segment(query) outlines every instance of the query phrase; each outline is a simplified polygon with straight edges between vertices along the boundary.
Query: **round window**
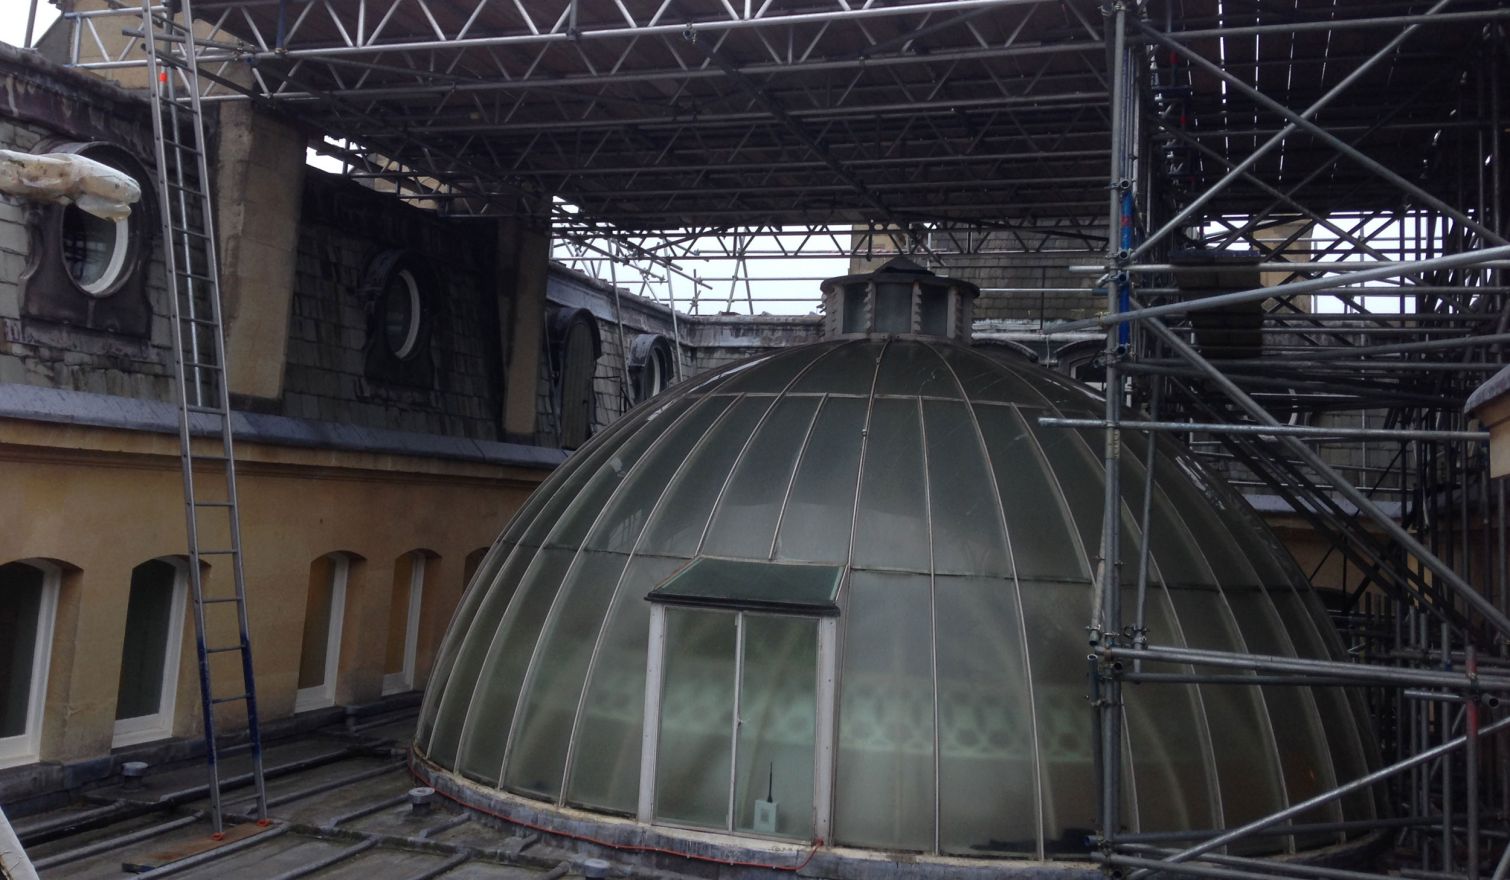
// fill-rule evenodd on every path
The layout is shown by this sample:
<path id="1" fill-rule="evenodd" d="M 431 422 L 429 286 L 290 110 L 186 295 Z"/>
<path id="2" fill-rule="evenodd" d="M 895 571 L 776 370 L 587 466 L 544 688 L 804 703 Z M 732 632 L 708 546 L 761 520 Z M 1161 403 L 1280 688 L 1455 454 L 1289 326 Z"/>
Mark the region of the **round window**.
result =
<path id="1" fill-rule="evenodd" d="M 109 295 L 126 273 L 130 248 L 130 218 L 115 220 L 101 219 L 70 204 L 63 211 L 62 257 L 69 276 L 87 294 L 98 297 Z"/>
<path id="2" fill-rule="evenodd" d="M 413 274 L 408 269 L 402 269 L 392 274 L 385 287 L 383 297 L 383 325 L 385 340 L 389 351 L 398 359 L 406 359 L 415 353 L 419 341 L 422 309 L 419 287 Z"/>

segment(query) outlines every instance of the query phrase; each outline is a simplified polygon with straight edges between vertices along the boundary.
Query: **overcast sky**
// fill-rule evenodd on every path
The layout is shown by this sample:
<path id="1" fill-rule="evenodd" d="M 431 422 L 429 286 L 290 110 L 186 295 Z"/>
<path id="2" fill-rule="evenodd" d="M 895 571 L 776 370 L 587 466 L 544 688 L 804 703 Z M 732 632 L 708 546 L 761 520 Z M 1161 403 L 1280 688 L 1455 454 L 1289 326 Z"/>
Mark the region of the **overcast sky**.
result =
<path id="1" fill-rule="evenodd" d="M 24 41 L 27 18 L 32 0 L 0 0 L 0 41 L 18 46 Z M 38 0 L 37 19 L 35 30 L 36 36 L 40 36 L 58 16 L 58 10 L 47 0 Z"/>

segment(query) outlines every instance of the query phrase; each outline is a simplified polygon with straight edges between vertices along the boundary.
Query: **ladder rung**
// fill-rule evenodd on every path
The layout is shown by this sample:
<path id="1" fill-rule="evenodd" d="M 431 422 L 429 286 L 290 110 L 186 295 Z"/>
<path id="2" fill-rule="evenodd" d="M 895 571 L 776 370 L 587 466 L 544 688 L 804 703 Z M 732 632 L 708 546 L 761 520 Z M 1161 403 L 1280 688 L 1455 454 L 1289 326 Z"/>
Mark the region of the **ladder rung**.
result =
<path id="1" fill-rule="evenodd" d="M 216 549 L 201 549 L 197 551 L 197 554 L 201 556 L 208 555 L 235 555 L 238 551 L 234 549 Z"/>
<path id="2" fill-rule="evenodd" d="M 204 240 L 209 240 L 210 237 L 207 234 L 194 230 L 176 226 L 171 228 L 171 232 L 179 234 L 194 236 Z"/>
<path id="3" fill-rule="evenodd" d="M 225 462 L 229 460 L 225 456 L 209 454 L 190 454 L 189 458 L 193 461 L 220 462 Z"/>
<path id="4" fill-rule="evenodd" d="M 225 416 L 225 411 L 217 407 L 213 407 L 191 404 L 187 404 L 184 408 L 191 412 L 204 413 Z"/>
<path id="5" fill-rule="evenodd" d="M 181 30 L 185 29 L 183 25 L 175 18 L 170 13 L 153 16 L 152 20 L 160 26 Z M 155 7 L 153 11 L 159 11 L 164 9 L 164 7 Z"/>
<path id="6" fill-rule="evenodd" d="M 216 597 L 214 598 L 206 598 L 198 600 L 200 604 L 220 604 L 240 601 L 238 597 Z"/>
<path id="7" fill-rule="evenodd" d="M 156 29 L 160 27 L 170 30 L 174 29 L 177 25 L 175 21 L 165 18 L 154 19 L 154 25 L 150 35 L 156 40 L 167 42 L 184 42 L 184 38 L 170 33 L 166 33 Z M 140 29 L 122 30 L 125 35 L 146 39 L 147 33 Z"/>
<path id="8" fill-rule="evenodd" d="M 210 647 L 206 648 L 206 654 L 215 654 L 233 652 L 244 650 L 241 645 L 234 645 L 236 646 L 216 647 Z"/>
<path id="9" fill-rule="evenodd" d="M 217 364 L 187 360 L 183 362 L 186 367 L 190 367 L 200 369 L 223 370 L 222 366 Z"/>
<path id="10" fill-rule="evenodd" d="M 215 507 L 228 508 L 233 506 L 231 502 L 227 501 L 196 501 L 198 500 L 192 502 L 193 505 L 199 507 Z"/>
<path id="11" fill-rule="evenodd" d="M 190 194 L 202 197 L 206 196 L 206 193 L 191 187 L 181 185 L 168 181 L 166 185 L 173 189 Z"/>
<path id="12" fill-rule="evenodd" d="M 163 134 L 163 142 L 170 146 L 177 146 L 178 149 L 183 149 L 184 152 L 199 152 L 199 148 L 191 143 L 184 143 L 179 140 L 175 140 L 167 134 Z M 168 180 L 168 186 L 174 186 L 174 181 Z"/>
<path id="13" fill-rule="evenodd" d="M 214 698 L 211 700 L 212 704 L 219 704 L 232 702 L 245 701 L 249 695 L 245 693 L 240 694 L 240 695 L 229 697 Z"/>
<path id="14" fill-rule="evenodd" d="M 211 319 L 202 318 L 187 316 L 180 316 L 179 320 L 205 326 L 217 326 L 217 322 Z"/>

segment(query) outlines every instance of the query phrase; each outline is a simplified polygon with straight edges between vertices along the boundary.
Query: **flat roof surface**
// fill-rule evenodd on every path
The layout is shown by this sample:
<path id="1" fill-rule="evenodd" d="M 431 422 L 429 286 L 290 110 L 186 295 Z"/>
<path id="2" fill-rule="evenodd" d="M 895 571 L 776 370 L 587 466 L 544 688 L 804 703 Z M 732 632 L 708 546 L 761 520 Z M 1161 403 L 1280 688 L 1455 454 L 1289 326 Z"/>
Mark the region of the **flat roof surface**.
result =
<path id="1" fill-rule="evenodd" d="M 415 783 L 407 768 L 406 750 L 413 729 L 415 709 L 373 720 L 354 733 L 340 724 L 270 743 L 265 754 L 271 825 L 263 831 L 246 821 L 255 808 L 247 785 L 225 793 L 227 816 L 241 815 L 239 824 L 228 823 L 227 841 L 212 849 L 203 760 L 191 760 L 151 767 L 142 787 L 131 790 L 118 783 L 88 790 L 77 802 L 57 810 L 11 820 L 43 880 L 109 880 L 138 877 L 142 869 L 164 867 L 185 880 L 260 880 L 311 873 L 330 880 L 418 880 L 439 876 L 451 880 L 525 880 L 542 876 L 562 861 L 580 862 L 582 856 L 527 842 L 512 829 L 491 827 L 439 797 L 429 813 L 413 813 L 404 795 Z M 241 754 L 223 761 L 225 779 L 248 772 L 248 757 Z"/>

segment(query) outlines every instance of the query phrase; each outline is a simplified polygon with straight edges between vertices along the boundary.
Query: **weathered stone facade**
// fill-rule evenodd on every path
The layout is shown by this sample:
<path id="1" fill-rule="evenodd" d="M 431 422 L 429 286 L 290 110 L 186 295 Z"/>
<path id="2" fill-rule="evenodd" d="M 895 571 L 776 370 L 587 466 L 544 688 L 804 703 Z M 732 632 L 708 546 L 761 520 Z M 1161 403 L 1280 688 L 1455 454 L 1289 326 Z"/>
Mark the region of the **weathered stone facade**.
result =
<path id="1" fill-rule="evenodd" d="M 502 390 L 497 307 L 491 297 L 495 258 L 488 227 L 445 221 L 393 199 L 312 169 L 307 171 L 294 284 L 282 412 L 290 416 L 486 439 L 499 439 Z M 382 279 L 372 277 L 380 256 L 407 251 L 430 267 L 424 305 L 428 313 L 427 346 L 416 356 L 429 362 L 419 379 L 374 374 L 367 357 L 381 330 L 377 298 Z"/>
<path id="2" fill-rule="evenodd" d="M 678 312 L 674 327 L 670 307 L 621 289 L 616 297 L 612 287 L 566 267 L 553 264 L 546 293 L 551 309 L 589 312 L 597 324 L 602 349 L 594 370 L 594 433 L 640 402 L 635 389 L 635 367 L 626 349 L 633 347 L 637 337 L 648 334 L 664 337 L 679 354 L 683 379 L 768 350 L 820 340 L 822 323 L 818 316 L 690 316 Z M 551 357 L 551 339 L 543 346 L 538 391 L 537 445 L 559 444 L 560 370 Z"/>
<path id="3" fill-rule="evenodd" d="M 29 384 L 161 400 L 171 400 L 171 342 L 160 259 L 155 248 L 143 248 L 145 292 L 151 315 L 144 334 L 118 333 L 67 326 L 34 317 L 55 305 L 58 312 L 91 307 L 86 294 L 76 290 L 44 289 L 42 259 L 49 252 L 41 232 L 56 219 L 56 208 L 9 198 L 0 198 L 0 382 Z M 0 43 L 0 148 L 24 152 L 51 151 L 70 144 L 104 143 L 115 146 L 145 166 L 150 152 L 150 125 L 144 103 L 107 84 L 91 80 L 67 82 L 45 62 Z"/>
<path id="4" fill-rule="evenodd" d="M 323 612 L 338 625 L 321 650 L 334 658 L 328 716 L 393 693 L 387 646 L 397 626 L 411 675 L 402 688 L 421 687 L 457 598 L 491 540 L 538 482 L 565 457 L 561 450 L 502 442 L 503 354 L 499 309 L 518 293 L 495 283 L 506 254 L 492 225 L 448 222 L 345 180 L 305 170 L 302 132 L 239 107 L 207 134 L 217 204 L 244 571 L 261 715 L 279 724 L 300 709 L 302 636 Z M 123 252 L 120 225 L 91 240 L 76 209 L 0 196 L 0 474 L 0 508 L 13 514 L 0 533 L 0 563 L 45 573 L 53 614 L 32 617 L 43 658 L 27 669 L 44 701 L 26 711 L 22 741 L 11 740 L 0 760 L 0 801 L 42 778 L 68 787 L 110 774 L 118 762 L 179 750 L 201 727 L 192 627 L 164 627 L 161 716 L 124 739 L 119 718 L 135 572 L 145 564 L 180 564 L 187 547 L 173 375 L 171 305 L 164 282 L 146 101 L 100 80 L 0 46 L 0 148 L 29 152 L 105 148 L 139 166 L 143 197 L 126 226 L 134 244 Z M 375 309 L 384 267 L 408 269 L 418 281 L 422 332 L 403 340 L 415 355 L 403 359 L 387 351 L 393 331 Z M 316 609 L 316 575 L 336 556 L 346 561 L 342 598 Z M 128 255 L 97 290 L 79 277 L 81 262 L 98 253 Z M 223 556 L 206 557 L 209 588 L 224 596 L 232 576 Z M 224 704 L 215 712 L 226 733 L 241 729 L 240 705 Z M 225 616 L 209 624 L 211 643 L 230 644 L 237 635 Z M 225 547 L 222 529 L 200 519 L 201 532 Z M 240 676 L 216 674 L 218 693 L 230 693 Z M 542 252 L 537 271 L 542 299 L 547 265 Z M 409 577 L 422 557 L 423 584 Z M 182 611 L 184 586 L 170 600 Z"/>

